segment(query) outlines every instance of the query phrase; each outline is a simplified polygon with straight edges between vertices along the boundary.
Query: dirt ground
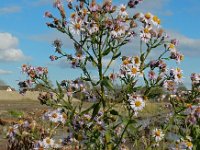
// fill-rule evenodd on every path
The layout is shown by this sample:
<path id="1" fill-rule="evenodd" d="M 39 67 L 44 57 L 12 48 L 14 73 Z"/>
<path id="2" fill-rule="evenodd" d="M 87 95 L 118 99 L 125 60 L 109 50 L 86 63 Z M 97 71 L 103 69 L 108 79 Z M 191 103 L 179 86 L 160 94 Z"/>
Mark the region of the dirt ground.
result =
<path id="1" fill-rule="evenodd" d="M 28 93 L 24 96 L 20 95 L 18 92 L 14 92 L 0 91 L 0 150 L 6 150 L 7 139 L 5 139 L 5 131 L 8 126 L 14 121 L 18 119 L 15 113 L 24 113 L 37 112 L 43 110 L 47 108 L 46 106 L 41 105 L 37 99 L 39 93 L 37 92 L 26 92 Z"/>

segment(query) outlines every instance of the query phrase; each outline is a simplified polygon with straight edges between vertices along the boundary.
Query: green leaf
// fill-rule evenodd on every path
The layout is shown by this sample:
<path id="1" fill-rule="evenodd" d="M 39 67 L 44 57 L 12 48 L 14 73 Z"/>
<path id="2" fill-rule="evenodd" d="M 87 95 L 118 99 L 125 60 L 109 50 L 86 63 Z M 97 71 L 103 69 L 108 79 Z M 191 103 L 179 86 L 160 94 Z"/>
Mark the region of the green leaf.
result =
<path id="1" fill-rule="evenodd" d="M 106 78 L 106 77 L 101 81 L 102 85 L 103 85 L 108 89 L 113 90 L 114 88 L 112 83 L 109 78 Z"/>
<path id="2" fill-rule="evenodd" d="M 63 91 L 59 83 L 56 81 L 56 82 L 58 89 L 59 93 L 59 97 L 57 98 L 62 99 L 64 96 Z"/>
<path id="3" fill-rule="evenodd" d="M 93 119 L 98 113 L 100 109 L 100 102 L 95 104 L 93 109 L 92 118 L 90 119 Z"/>
<path id="4" fill-rule="evenodd" d="M 118 58 L 120 55 L 121 57 L 121 52 L 117 53 L 119 54 L 115 54 L 112 58 L 114 60 Z"/>
<path id="5" fill-rule="evenodd" d="M 109 48 L 104 51 L 103 50 L 102 56 L 105 56 L 109 54 L 111 50 L 110 46 Z"/>
<path id="6" fill-rule="evenodd" d="M 140 57 L 140 61 L 143 62 L 144 61 L 144 57 L 145 53 L 142 53 Z"/>

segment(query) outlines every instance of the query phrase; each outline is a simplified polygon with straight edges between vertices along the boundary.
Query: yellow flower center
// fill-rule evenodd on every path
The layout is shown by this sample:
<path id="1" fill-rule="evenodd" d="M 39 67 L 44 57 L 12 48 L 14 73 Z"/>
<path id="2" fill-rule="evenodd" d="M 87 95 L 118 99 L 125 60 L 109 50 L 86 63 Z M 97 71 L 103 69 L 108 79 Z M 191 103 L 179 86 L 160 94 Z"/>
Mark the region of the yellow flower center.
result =
<path id="1" fill-rule="evenodd" d="M 72 13 L 71 16 L 71 18 L 75 18 L 76 14 L 74 13 Z"/>
<path id="2" fill-rule="evenodd" d="M 188 141 L 189 142 L 186 142 L 187 147 L 192 147 L 194 145 L 192 143 Z"/>
<path id="3" fill-rule="evenodd" d="M 177 77 L 180 79 L 182 78 L 182 74 L 180 73 L 176 75 L 178 76 Z"/>
<path id="4" fill-rule="evenodd" d="M 181 55 L 180 58 L 181 61 L 184 60 L 184 55 Z"/>
<path id="5" fill-rule="evenodd" d="M 140 102 L 142 101 L 136 101 L 135 104 L 136 107 L 140 107 L 142 103 Z"/>
<path id="6" fill-rule="evenodd" d="M 187 108 L 192 108 L 192 104 L 187 104 Z"/>
<path id="7" fill-rule="evenodd" d="M 122 7 L 120 8 L 121 12 L 124 12 L 126 9 L 126 7 Z"/>
<path id="8" fill-rule="evenodd" d="M 159 130 L 158 129 L 155 133 L 155 136 L 160 136 L 161 135 L 161 131 Z"/>
<path id="9" fill-rule="evenodd" d="M 158 23 L 159 25 L 161 21 L 160 20 L 157 16 L 154 16 L 153 19 L 153 21 Z"/>
<path id="10" fill-rule="evenodd" d="M 135 64 L 139 64 L 140 60 L 139 61 L 139 57 L 134 57 L 134 60 Z"/>
<path id="11" fill-rule="evenodd" d="M 67 115 L 64 113 L 62 113 L 62 117 L 65 119 L 67 119 Z"/>
<path id="12" fill-rule="evenodd" d="M 74 25 L 75 29 L 76 29 L 80 30 L 81 26 L 79 23 L 77 23 Z"/>
<path id="13" fill-rule="evenodd" d="M 129 60 L 127 59 L 126 58 L 123 62 L 124 66 L 125 65 L 129 64 Z"/>
<path id="14" fill-rule="evenodd" d="M 131 69 L 132 74 L 136 74 L 138 70 L 137 71 L 137 67 L 136 69 L 135 67 Z"/>
<path id="15" fill-rule="evenodd" d="M 86 10 L 88 9 L 83 9 L 83 15 L 86 15 L 88 11 Z"/>
<path id="16" fill-rule="evenodd" d="M 175 47 L 175 45 L 171 43 L 169 46 L 170 49 L 174 49 Z"/>
<path id="17" fill-rule="evenodd" d="M 46 140 L 47 145 L 48 144 L 50 144 L 50 139 L 48 137 Z"/>
<path id="18" fill-rule="evenodd" d="M 23 120 L 19 120 L 18 124 L 19 123 L 21 125 L 25 122 Z"/>
<path id="19" fill-rule="evenodd" d="M 149 33 L 149 29 L 148 28 L 144 28 L 144 33 Z"/>
<path id="20" fill-rule="evenodd" d="M 146 13 L 145 16 L 146 19 L 150 19 L 151 18 L 151 14 L 150 13 Z"/>
<path id="21" fill-rule="evenodd" d="M 53 118 L 57 118 L 58 115 L 55 113 L 53 114 L 52 115 Z"/>

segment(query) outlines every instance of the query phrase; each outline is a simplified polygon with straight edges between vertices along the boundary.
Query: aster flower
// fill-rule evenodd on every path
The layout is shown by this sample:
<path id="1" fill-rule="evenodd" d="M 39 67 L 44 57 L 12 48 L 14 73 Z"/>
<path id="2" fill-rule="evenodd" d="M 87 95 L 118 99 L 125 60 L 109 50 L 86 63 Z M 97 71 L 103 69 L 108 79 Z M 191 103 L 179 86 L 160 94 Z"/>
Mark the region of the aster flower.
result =
<path id="1" fill-rule="evenodd" d="M 143 97 L 138 96 L 134 96 L 130 95 L 129 98 L 129 100 L 128 100 L 130 103 L 131 108 L 136 112 L 140 111 L 145 107 L 145 103 L 143 99 L 141 98 Z"/>
<path id="2" fill-rule="evenodd" d="M 146 24 L 150 23 L 153 17 L 153 15 L 152 14 L 148 12 L 148 13 L 145 14 L 141 17 L 143 17 L 142 20 L 146 23 L 148 23 Z"/>
<path id="3" fill-rule="evenodd" d="M 147 42 L 151 39 L 151 35 L 150 30 L 152 29 L 148 28 L 143 28 L 145 29 L 141 30 L 140 36 L 141 40 L 145 42 L 145 43 L 149 43 Z"/>
<path id="4" fill-rule="evenodd" d="M 122 5 L 119 6 L 118 11 L 118 15 L 124 18 L 128 17 L 128 14 L 126 10 L 126 6 L 122 4 Z"/>
<path id="5" fill-rule="evenodd" d="M 164 135 L 161 129 L 159 129 L 155 128 L 152 132 L 152 136 L 155 140 L 156 142 L 160 142 L 164 137 L 165 133 Z"/>
<path id="6" fill-rule="evenodd" d="M 99 31 L 99 26 L 95 23 L 93 23 L 90 25 L 88 31 L 89 29 L 89 34 L 91 34 L 95 33 Z"/>
<path id="7" fill-rule="evenodd" d="M 168 51 L 169 50 L 172 52 L 176 52 L 177 51 L 175 45 L 173 43 L 169 43 L 171 44 L 168 44 L 167 49 L 168 47 Z"/>
<path id="8" fill-rule="evenodd" d="M 165 80 L 163 85 L 165 89 L 169 90 L 167 91 L 175 92 L 177 87 L 176 84 L 177 83 L 172 80 Z"/>
<path id="9" fill-rule="evenodd" d="M 139 68 L 136 66 L 131 66 L 133 67 L 130 67 L 127 69 L 128 75 L 132 76 L 130 77 L 135 77 L 139 72 Z"/>
<path id="10" fill-rule="evenodd" d="M 149 70 L 148 76 L 150 80 L 155 80 L 156 78 L 156 74 L 152 69 L 150 72 Z"/>
<path id="11" fill-rule="evenodd" d="M 90 4 L 89 10 L 92 12 L 98 11 L 99 9 L 99 8 L 95 1 L 92 1 L 91 6 Z"/>
<path id="12" fill-rule="evenodd" d="M 81 31 L 84 31 L 83 26 L 83 21 L 80 19 L 79 19 L 75 21 L 71 21 L 71 23 L 69 27 L 69 28 L 73 34 L 77 34 L 80 35 Z"/>
<path id="13" fill-rule="evenodd" d="M 53 112 L 49 113 L 48 118 L 49 116 L 49 120 L 56 123 L 60 121 L 60 113 L 59 112 L 55 110 L 56 111 L 51 111 Z"/>
<path id="14" fill-rule="evenodd" d="M 45 137 L 47 138 L 43 139 L 44 148 L 51 148 L 55 145 L 54 144 L 55 141 L 49 137 Z"/>
<path id="15" fill-rule="evenodd" d="M 159 27 L 160 27 L 160 23 L 161 23 L 160 19 L 156 16 L 153 16 L 151 20 L 154 26 Z"/>

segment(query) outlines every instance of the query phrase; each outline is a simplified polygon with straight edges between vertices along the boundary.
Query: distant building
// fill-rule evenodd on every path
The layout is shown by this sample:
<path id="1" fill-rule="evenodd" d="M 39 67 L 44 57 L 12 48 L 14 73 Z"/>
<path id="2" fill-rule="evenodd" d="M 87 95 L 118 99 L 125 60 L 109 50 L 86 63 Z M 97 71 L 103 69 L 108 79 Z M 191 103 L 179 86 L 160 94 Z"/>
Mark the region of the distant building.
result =
<path id="1" fill-rule="evenodd" d="M 0 90 L 7 91 L 11 92 L 9 91 L 15 91 L 15 89 L 10 87 L 11 86 L 5 85 L 0 85 Z"/>

